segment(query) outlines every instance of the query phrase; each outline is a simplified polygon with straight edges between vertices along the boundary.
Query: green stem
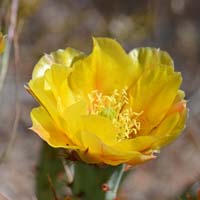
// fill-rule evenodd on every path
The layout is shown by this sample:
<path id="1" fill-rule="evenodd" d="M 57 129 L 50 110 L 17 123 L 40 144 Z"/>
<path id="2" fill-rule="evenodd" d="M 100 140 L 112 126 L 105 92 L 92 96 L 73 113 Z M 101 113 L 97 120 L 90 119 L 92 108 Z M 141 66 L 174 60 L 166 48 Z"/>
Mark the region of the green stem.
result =
<path id="1" fill-rule="evenodd" d="M 116 199 L 119 186 L 121 182 L 125 169 L 125 165 L 120 165 L 118 168 L 112 175 L 107 183 L 109 189 L 106 193 L 105 196 L 105 200 L 112 200 Z"/>

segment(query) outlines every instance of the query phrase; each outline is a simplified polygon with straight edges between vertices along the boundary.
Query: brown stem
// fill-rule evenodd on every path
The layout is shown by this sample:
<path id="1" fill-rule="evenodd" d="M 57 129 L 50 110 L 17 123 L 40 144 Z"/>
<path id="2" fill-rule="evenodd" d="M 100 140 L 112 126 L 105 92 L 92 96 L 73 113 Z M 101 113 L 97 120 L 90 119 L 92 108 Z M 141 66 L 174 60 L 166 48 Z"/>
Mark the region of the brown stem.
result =
<path id="1" fill-rule="evenodd" d="M 54 197 L 54 200 L 59 200 L 57 196 L 56 190 L 55 189 L 53 185 L 51 177 L 48 175 L 47 174 L 48 181 Z"/>

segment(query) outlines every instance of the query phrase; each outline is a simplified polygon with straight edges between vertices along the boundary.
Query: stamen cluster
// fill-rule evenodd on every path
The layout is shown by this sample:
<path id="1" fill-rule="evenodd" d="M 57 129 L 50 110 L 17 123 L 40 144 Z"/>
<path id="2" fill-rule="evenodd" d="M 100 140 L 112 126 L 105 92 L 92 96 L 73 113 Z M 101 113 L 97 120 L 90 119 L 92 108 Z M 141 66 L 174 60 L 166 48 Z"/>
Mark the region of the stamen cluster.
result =
<path id="1" fill-rule="evenodd" d="M 126 87 L 125 89 L 119 90 L 115 89 L 112 93 L 111 95 L 105 95 L 99 91 L 98 90 L 94 90 L 88 94 L 89 104 L 88 110 L 88 114 L 95 115 L 99 115 L 107 118 L 111 120 L 113 124 L 117 129 L 118 133 L 115 138 L 119 141 L 126 139 L 134 138 L 138 133 L 140 131 L 141 125 L 140 121 L 138 120 L 139 116 L 141 116 L 143 112 L 142 110 L 140 113 L 133 111 L 130 105 Z"/>

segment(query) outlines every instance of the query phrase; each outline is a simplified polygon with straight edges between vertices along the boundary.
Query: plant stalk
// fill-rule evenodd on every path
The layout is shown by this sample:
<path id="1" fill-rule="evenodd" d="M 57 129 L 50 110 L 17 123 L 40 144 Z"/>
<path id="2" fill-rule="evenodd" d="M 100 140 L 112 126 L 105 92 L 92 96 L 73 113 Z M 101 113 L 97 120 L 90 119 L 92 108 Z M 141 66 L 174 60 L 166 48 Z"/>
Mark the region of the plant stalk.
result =
<path id="1" fill-rule="evenodd" d="M 125 165 L 123 164 L 124 165 L 120 165 L 118 169 L 114 172 L 107 183 L 108 188 L 109 188 L 105 195 L 105 200 L 115 200 L 117 196 L 117 194 L 122 178 L 125 171 Z"/>

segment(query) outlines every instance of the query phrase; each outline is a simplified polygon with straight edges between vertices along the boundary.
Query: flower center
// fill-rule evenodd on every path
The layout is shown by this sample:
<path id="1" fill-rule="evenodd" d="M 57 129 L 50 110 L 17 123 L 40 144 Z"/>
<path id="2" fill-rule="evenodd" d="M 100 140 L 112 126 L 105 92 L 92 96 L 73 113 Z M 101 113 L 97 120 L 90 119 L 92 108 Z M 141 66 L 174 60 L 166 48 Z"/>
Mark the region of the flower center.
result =
<path id="1" fill-rule="evenodd" d="M 141 126 L 141 124 L 138 119 L 141 114 L 142 116 L 143 110 L 139 113 L 133 111 L 129 104 L 129 100 L 127 92 L 127 88 L 120 90 L 115 89 L 110 96 L 106 95 L 105 95 L 97 90 L 94 90 L 88 94 L 89 104 L 88 110 L 88 114 L 95 115 L 99 115 L 107 118 L 111 120 L 114 126 L 117 128 L 118 132 L 116 139 L 119 141 L 126 139 L 129 139 L 135 137 L 139 131 Z"/>

